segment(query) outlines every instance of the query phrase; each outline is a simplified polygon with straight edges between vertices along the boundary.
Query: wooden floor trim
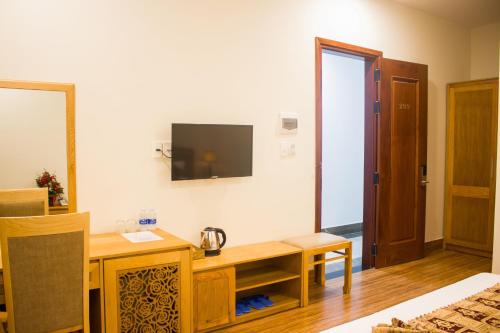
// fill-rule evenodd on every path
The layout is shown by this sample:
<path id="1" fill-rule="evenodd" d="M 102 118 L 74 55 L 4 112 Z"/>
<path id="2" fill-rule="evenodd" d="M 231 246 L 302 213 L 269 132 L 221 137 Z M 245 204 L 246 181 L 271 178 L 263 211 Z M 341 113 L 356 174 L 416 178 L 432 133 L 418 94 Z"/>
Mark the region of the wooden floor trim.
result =
<path id="1" fill-rule="evenodd" d="M 455 244 L 445 243 L 444 248 L 448 250 L 465 253 L 483 257 L 492 258 L 492 252 L 490 251 L 485 251 L 471 248 L 465 247 Z"/>
<path id="2" fill-rule="evenodd" d="M 309 292 L 310 302 L 308 307 L 295 309 L 268 317 L 224 329 L 216 332 L 241 333 L 273 333 L 277 332 L 298 333 L 310 333 L 319 332 L 338 325 L 373 313 L 407 300 L 456 282 L 478 273 L 491 271 L 491 259 L 482 257 L 450 251 L 439 250 L 431 253 L 423 259 L 395 266 L 378 269 L 372 269 L 353 274 L 352 288 L 351 295 L 342 295 L 343 277 L 326 281 L 326 288 L 321 288 L 311 282 L 311 287 Z"/>
<path id="3" fill-rule="evenodd" d="M 442 250 L 444 247 L 444 242 L 442 238 L 441 239 L 437 239 L 432 241 L 426 242 L 425 242 L 424 246 L 424 250 L 426 255 L 434 251 L 438 250 Z"/>

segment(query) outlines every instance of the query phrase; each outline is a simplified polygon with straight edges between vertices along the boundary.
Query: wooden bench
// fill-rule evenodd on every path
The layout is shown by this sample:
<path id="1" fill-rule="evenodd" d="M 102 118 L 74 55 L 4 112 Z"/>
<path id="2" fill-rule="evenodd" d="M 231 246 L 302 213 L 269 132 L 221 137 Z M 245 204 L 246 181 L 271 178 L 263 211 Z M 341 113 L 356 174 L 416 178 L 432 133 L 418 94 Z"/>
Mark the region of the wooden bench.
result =
<path id="1" fill-rule="evenodd" d="M 316 233 L 309 235 L 287 239 L 283 242 L 302 249 L 303 251 L 303 262 L 302 266 L 303 270 L 303 283 L 302 302 L 303 306 L 308 306 L 308 298 L 309 268 L 314 266 L 315 270 L 315 281 L 324 287 L 325 283 L 325 264 L 328 262 L 345 259 L 344 269 L 344 286 L 343 290 L 344 294 L 350 293 L 352 276 L 352 242 L 346 238 L 326 233 Z M 332 252 L 338 256 L 326 259 L 326 253 Z M 313 258 L 311 262 L 311 257 Z"/>

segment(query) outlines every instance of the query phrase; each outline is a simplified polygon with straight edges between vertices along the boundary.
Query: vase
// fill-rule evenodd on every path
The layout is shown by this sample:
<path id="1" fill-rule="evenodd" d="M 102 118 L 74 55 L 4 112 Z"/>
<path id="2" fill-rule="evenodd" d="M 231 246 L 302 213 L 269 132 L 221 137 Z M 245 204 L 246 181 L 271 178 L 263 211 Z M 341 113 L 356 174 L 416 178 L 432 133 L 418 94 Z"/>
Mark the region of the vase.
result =
<path id="1" fill-rule="evenodd" d="M 58 197 L 57 195 L 51 195 L 53 196 L 49 196 L 49 206 L 55 206 L 57 205 L 57 201 Z"/>

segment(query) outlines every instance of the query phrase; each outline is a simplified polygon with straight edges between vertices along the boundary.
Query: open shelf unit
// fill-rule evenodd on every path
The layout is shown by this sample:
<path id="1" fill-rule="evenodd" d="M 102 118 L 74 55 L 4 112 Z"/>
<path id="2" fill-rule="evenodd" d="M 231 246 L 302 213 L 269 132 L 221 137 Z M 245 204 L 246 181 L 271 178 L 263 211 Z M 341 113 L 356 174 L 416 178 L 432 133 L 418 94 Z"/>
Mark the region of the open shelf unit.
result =
<path id="1" fill-rule="evenodd" d="M 300 306 L 301 294 L 301 256 L 296 254 L 277 257 L 236 265 L 236 277 L 235 300 L 254 295 L 260 294 L 268 296 L 273 303 L 273 306 L 264 308 L 259 310 L 253 309 L 248 313 L 235 317 L 235 323 L 243 322 L 266 316 Z"/>
<path id="2" fill-rule="evenodd" d="M 226 249 L 223 249 L 220 256 L 196 260 L 192 263 L 195 279 L 194 327 L 196 332 L 205 332 L 256 319 L 301 306 L 302 302 L 302 250 L 280 242 L 268 242 Z M 236 301 L 243 298 L 254 295 L 267 295 L 274 304 L 259 310 L 255 309 L 248 313 L 236 317 L 235 312 Z M 204 293 L 198 291 L 200 287 L 206 290 L 218 290 L 217 294 L 207 299 Z"/>
<path id="3" fill-rule="evenodd" d="M 239 273 L 236 278 L 236 292 L 243 291 L 272 284 L 300 278 L 300 273 L 293 273 L 277 268 L 270 266 L 258 267 L 260 268 L 250 269 Z"/>
<path id="4" fill-rule="evenodd" d="M 300 300 L 295 298 L 291 297 L 278 293 L 268 293 L 269 298 L 273 301 L 274 305 L 263 309 L 259 310 L 252 309 L 251 312 L 236 317 L 235 322 L 236 324 L 267 316 L 290 309 L 295 308 L 300 306 Z"/>

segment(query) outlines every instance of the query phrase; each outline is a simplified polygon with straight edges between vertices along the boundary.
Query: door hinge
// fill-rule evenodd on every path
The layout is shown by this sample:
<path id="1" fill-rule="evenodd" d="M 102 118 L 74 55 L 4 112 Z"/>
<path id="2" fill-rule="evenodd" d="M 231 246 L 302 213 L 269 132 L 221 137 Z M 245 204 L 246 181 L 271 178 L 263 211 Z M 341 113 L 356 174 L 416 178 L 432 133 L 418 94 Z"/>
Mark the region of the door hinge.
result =
<path id="1" fill-rule="evenodd" d="M 379 174 L 378 172 L 374 172 L 373 177 L 373 184 L 375 185 L 379 185 L 379 183 L 380 179 Z"/>
<path id="2" fill-rule="evenodd" d="M 381 80 L 381 72 L 379 68 L 378 68 L 374 70 L 374 81 L 376 81 L 376 82 Z"/>
<path id="3" fill-rule="evenodd" d="M 379 114 L 380 112 L 380 101 L 375 101 L 374 104 L 374 112 L 375 114 Z"/>
<path id="4" fill-rule="evenodd" d="M 378 252 L 378 247 L 376 243 L 373 243 L 372 245 L 371 252 L 372 256 L 377 256 Z"/>

